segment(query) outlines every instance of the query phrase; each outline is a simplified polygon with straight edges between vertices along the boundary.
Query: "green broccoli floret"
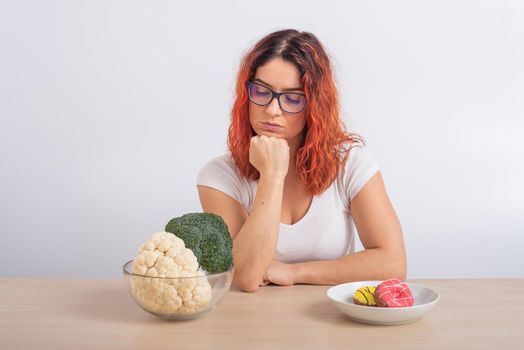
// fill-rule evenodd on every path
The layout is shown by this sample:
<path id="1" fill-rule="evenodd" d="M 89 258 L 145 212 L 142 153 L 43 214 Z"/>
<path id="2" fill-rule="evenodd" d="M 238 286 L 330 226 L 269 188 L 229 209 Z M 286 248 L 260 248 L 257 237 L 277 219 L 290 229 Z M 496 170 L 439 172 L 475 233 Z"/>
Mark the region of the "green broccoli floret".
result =
<path id="1" fill-rule="evenodd" d="M 184 241 L 186 247 L 192 250 L 203 269 L 209 272 L 216 273 L 228 270 L 232 262 L 232 240 L 227 227 L 224 221 L 220 216 L 210 213 L 189 213 L 179 217 L 171 219 L 165 227 L 165 231 L 172 233 Z"/>

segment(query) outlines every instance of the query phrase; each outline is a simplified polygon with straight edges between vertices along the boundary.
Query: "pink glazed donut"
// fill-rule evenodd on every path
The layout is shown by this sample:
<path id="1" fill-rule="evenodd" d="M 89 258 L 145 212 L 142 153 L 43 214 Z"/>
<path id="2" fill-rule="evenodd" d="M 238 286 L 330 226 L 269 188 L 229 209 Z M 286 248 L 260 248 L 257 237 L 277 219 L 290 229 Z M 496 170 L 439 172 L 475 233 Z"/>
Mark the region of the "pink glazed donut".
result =
<path id="1" fill-rule="evenodd" d="M 406 307 L 413 306 L 414 302 L 414 298 L 411 291 L 406 283 L 402 282 L 397 279 L 391 279 L 383 282 L 377 286 L 375 293 L 375 298 L 377 306 L 384 307 Z"/>

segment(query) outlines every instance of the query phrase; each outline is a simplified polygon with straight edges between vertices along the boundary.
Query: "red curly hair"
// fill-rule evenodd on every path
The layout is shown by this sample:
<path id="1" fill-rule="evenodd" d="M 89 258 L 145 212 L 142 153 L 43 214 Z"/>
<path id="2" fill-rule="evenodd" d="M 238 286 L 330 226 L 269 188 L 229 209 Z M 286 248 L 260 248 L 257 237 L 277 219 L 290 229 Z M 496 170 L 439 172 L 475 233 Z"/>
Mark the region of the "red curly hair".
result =
<path id="1" fill-rule="evenodd" d="M 345 163 L 348 153 L 345 144 L 365 143 L 360 136 L 345 131 L 345 127 L 339 115 L 340 111 L 339 101 L 329 58 L 319 40 L 311 33 L 288 29 L 271 33 L 260 40 L 242 59 L 236 82 L 236 95 L 231 114 L 231 120 L 228 133 L 228 147 L 241 175 L 251 180 L 257 180 L 260 175 L 258 171 L 249 161 L 249 149 L 251 137 L 256 135 L 250 124 L 249 115 L 249 99 L 245 82 L 254 77 L 257 68 L 274 58 L 279 57 L 293 64 L 298 68 L 307 103 L 305 111 L 306 119 L 305 136 L 302 145 L 298 148 L 295 159 L 296 169 L 307 190 L 313 195 L 320 194 L 335 180 L 340 169 Z"/>

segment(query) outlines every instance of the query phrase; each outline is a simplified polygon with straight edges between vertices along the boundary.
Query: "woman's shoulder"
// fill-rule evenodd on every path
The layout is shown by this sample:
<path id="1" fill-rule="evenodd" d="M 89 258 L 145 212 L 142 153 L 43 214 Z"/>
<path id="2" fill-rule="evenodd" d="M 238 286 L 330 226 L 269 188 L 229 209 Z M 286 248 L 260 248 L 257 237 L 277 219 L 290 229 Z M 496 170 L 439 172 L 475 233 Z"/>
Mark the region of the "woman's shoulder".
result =
<path id="1" fill-rule="evenodd" d="M 367 182 L 379 169 L 378 163 L 367 146 L 362 142 L 355 142 L 351 143 L 343 144 L 342 157 L 342 165 L 339 172 L 337 182 L 338 180 L 339 187 L 348 201 L 352 200 L 360 190 Z"/>
<path id="2" fill-rule="evenodd" d="M 211 158 L 205 163 L 203 167 L 210 166 L 217 166 L 226 167 L 234 169 L 238 169 L 237 168 L 232 157 L 230 152 L 229 151 L 217 156 Z"/>
<path id="3" fill-rule="evenodd" d="M 365 143 L 360 141 L 356 142 L 346 143 L 342 145 L 340 150 L 343 167 L 340 168 L 345 173 L 350 170 L 356 166 L 361 165 L 372 162 L 372 163 L 376 163 L 372 153 Z"/>
<path id="4" fill-rule="evenodd" d="M 197 178 L 197 185 L 207 186 L 221 191 L 233 198 L 243 205 L 246 209 L 250 207 L 254 194 L 254 187 L 256 187 L 253 183 L 242 176 L 232 157 L 230 151 L 223 154 L 212 158 L 206 162 L 199 172 Z"/>
<path id="5" fill-rule="evenodd" d="M 237 178 L 241 178 L 238 167 L 236 165 L 229 151 L 221 155 L 216 156 L 208 160 L 202 167 L 199 172 L 198 178 L 207 177 L 222 177 L 227 174 L 230 177 Z"/>

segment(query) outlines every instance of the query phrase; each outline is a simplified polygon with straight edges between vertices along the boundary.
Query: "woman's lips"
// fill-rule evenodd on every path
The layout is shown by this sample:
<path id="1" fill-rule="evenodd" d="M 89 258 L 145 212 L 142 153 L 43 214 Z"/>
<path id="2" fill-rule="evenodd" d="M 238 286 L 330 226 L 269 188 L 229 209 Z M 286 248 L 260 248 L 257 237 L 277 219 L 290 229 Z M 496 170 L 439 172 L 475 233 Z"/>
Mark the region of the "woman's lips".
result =
<path id="1" fill-rule="evenodd" d="M 283 127 L 279 125 L 268 123 L 262 122 L 262 129 L 266 131 L 277 132 L 279 132 Z"/>

